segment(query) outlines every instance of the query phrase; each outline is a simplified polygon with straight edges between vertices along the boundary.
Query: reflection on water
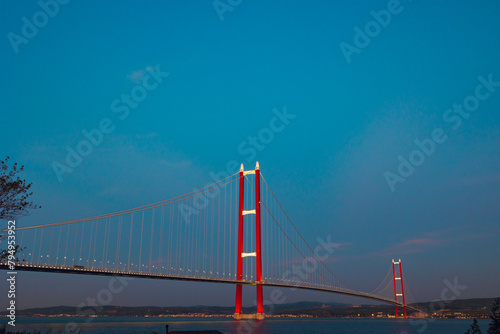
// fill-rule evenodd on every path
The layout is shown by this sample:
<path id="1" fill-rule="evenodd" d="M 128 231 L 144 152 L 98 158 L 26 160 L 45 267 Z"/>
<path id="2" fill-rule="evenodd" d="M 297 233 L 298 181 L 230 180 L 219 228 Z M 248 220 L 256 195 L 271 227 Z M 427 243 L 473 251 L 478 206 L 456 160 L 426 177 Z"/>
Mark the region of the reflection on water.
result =
<path id="1" fill-rule="evenodd" d="M 153 332 L 166 333 L 166 325 L 169 325 L 169 330 L 218 330 L 224 333 L 251 334 L 284 333 L 294 334 L 305 333 L 325 334 L 330 333 L 345 334 L 349 333 L 380 334 L 394 333 L 399 334 L 415 334 L 419 333 L 432 334 L 448 334 L 464 333 L 471 324 L 473 320 L 461 319 L 421 319 L 415 320 L 393 319 L 268 319 L 264 321 L 235 321 L 231 318 L 164 318 L 150 317 L 146 318 L 138 317 L 115 317 L 79 318 L 66 317 L 60 318 L 52 317 L 50 318 L 19 318 L 15 330 L 20 331 L 25 330 L 29 332 L 36 330 L 42 330 L 42 334 L 52 329 L 51 333 L 65 333 L 69 329 L 73 329 L 75 333 L 97 334 L 140 333 L 148 334 Z M 488 327 L 488 320 L 479 320 L 479 323 L 484 332 Z M 14 330 L 11 326 L 7 330 Z M 2 323 L 6 322 L 5 317 Z"/>

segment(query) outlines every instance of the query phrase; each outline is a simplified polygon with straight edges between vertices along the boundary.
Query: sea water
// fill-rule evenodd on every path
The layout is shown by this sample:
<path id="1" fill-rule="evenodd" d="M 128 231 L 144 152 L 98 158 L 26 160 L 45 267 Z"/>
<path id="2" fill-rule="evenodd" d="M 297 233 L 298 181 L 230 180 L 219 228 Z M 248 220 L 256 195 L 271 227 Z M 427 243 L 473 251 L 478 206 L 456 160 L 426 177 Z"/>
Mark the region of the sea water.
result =
<path id="1" fill-rule="evenodd" d="M 75 333 L 100 334 L 138 333 L 136 334 L 165 333 L 167 324 L 170 331 L 207 330 L 218 330 L 223 333 L 265 334 L 270 333 L 287 333 L 291 334 L 306 333 L 320 334 L 327 333 L 347 334 L 352 333 L 375 334 L 417 334 L 421 333 L 430 334 L 463 334 L 472 323 L 472 319 L 360 319 L 304 318 L 300 319 L 292 318 L 269 318 L 263 321 L 235 321 L 231 318 L 198 318 L 144 317 L 97 317 L 93 318 L 71 317 L 21 317 L 16 319 L 16 327 L 7 326 L 7 331 L 26 331 L 31 334 L 36 330 L 42 333 L 69 333 L 65 328 L 73 328 Z M 484 334 L 487 330 L 489 321 L 484 319 L 477 320 Z M 2 318 L 2 323 L 6 323 L 6 318 Z"/>

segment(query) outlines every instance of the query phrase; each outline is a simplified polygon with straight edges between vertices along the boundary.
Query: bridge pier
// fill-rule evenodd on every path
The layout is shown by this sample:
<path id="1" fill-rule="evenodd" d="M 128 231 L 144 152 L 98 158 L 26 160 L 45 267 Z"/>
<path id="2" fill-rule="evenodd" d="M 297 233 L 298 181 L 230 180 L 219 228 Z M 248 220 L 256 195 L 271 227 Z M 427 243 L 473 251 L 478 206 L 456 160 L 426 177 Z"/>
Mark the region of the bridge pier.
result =
<path id="1" fill-rule="evenodd" d="M 245 320 L 250 319 L 259 320 L 263 320 L 265 319 L 265 315 L 263 314 L 234 314 L 233 316 L 235 320 Z"/>

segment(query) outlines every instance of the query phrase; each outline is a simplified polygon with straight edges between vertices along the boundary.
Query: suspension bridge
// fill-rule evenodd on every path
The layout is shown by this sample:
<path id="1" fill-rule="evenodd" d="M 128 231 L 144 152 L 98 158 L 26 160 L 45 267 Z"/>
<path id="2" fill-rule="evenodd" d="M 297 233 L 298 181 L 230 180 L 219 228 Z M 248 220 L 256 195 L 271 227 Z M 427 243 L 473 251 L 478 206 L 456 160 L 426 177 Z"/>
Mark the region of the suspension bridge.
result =
<path id="1" fill-rule="evenodd" d="M 195 191 L 166 200 L 126 210 L 87 218 L 15 229 L 16 244 L 20 246 L 15 255 L 15 261 L 0 260 L 0 269 L 9 270 L 14 266 L 16 271 L 31 271 L 91 275 L 120 276 L 157 279 L 220 283 L 236 285 L 235 319 L 251 318 L 264 319 L 263 287 L 299 288 L 365 298 L 394 305 L 396 316 L 407 316 L 407 308 L 417 312 L 421 311 L 406 303 L 405 296 L 409 291 L 406 279 L 403 275 L 401 260 L 393 262 L 381 284 L 372 292 L 357 291 L 340 280 L 325 263 L 331 255 L 332 250 L 309 246 L 280 203 L 261 172 L 257 161 L 255 169 L 245 171 L 242 163 L 240 171 Z M 256 286 L 257 314 L 242 314 L 242 286 Z M 8 249 L 5 238 L 0 244 L 0 249 Z M 405 312 L 398 314 L 398 307 Z"/>

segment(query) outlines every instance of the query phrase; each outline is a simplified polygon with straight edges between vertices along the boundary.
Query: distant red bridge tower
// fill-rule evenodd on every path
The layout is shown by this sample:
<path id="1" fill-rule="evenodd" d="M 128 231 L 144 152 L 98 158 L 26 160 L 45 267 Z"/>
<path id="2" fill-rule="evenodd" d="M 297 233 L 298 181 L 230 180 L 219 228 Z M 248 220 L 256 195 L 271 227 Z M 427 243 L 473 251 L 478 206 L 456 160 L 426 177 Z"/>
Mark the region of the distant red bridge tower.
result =
<path id="1" fill-rule="evenodd" d="M 401 259 L 397 262 L 396 263 L 393 258 L 392 263 L 393 275 L 394 289 L 394 293 L 395 301 L 398 302 L 398 297 L 402 297 L 402 302 L 404 309 L 404 316 L 406 319 L 407 315 L 405 299 L 404 291 L 403 276 L 402 272 Z M 401 293 L 398 293 L 396 280 L 400 282 L 400 289 Z M 398 316 L 398 308 L 399 307 L 395 306 L 395 314 L 397 318 Z M 399 277 L 397 277 L 397 272 L 398 272 L 395 268 L 396 265 L 400 266 L 399 267 Z"/>

